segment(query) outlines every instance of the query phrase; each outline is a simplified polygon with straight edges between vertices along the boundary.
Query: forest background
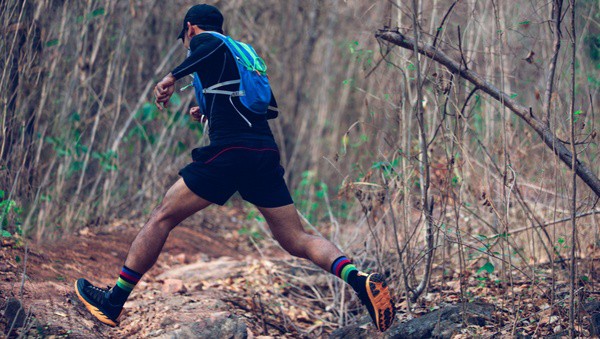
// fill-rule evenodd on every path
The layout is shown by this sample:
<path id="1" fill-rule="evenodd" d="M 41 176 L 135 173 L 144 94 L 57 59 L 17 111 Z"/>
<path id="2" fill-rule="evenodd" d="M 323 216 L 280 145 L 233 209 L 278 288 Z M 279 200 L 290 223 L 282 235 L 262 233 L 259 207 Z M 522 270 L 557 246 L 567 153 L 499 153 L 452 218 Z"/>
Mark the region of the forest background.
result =
<path id="1" fill-rule="evenodd" d="M 308 226 L 355 254 L 354 260 L 367 268 L 383 270 L 394 279 L 393 287 L 415 302 L 426 290 L 430 279 L 473 279 L 485 283 L 508 284 L 517 278 L 530 281 L 563 279 L 593 295 L 600 277 L 593 263 L 599 258 L 599 152 L 597 141 L 600 76 L 600 4 L 594 0 L 577 0 L 573 18 L 571 1 L 300 1 L 232 1 L 211 1 L 224 12 L 226 34 L 252 44 L 269 65 L 269 77 L 281 108 L 280 117 L 271 122 L 293 197 Z M 167 111 L 156 110 L 150 92 L 157 81 L 185 58 L 185 50 L 176 38 L 189 1 L 4 1 L 0 3 L 1 28 L 0 215 L 2 237 L 38 241 L 58 240 L 65 234 L 120 218 L 146 216 L 188 161 L 191 149 L 208 143 L 206 127 L 190 120 L 187 111 L 194 102 L 192 91 L 176 92 Z M 446 67 L 423 51 L 418 58 L 410 42 L 416 40 L 442 51 L 459 68 Z M 263 219 L 249 211 L 249 234 L 265 233 Z M 476 72 L 486 83 L 469 80 L 469 72 Z M 490 96 L 488 84 L 503 94 Z"/>

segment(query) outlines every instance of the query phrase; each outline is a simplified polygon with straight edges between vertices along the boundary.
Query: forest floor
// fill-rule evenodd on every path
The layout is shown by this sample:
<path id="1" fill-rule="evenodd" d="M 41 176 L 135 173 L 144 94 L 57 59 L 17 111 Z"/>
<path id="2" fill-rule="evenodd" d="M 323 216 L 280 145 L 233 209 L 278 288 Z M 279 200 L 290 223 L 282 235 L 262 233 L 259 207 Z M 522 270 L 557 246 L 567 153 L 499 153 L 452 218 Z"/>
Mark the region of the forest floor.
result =
<path id="1" fill-rule="evenodd" d="M 5 334 L 11 329 L 8 298 L 14 297 L 21 301 L 27 317 L 18 318 L 10 336 L 26 333 L 32 337 L 110 338 L 115 337 L 264 337 L 325 337 L 340 331 L 339 312 L 323 291 L 334 288 L 328 275 L 306 261 L 294 259 L 271 242 L 262 238 L 255 231 L 240 227 L 249 216 L 240 208 L 224 208 L 216 207 L 193 217 L 172 232 L 157 263 L 143 278 L 126 304 L 120 327 L 113 328 L 100 324 L 89 315 L 75 295 L 73 285 L 77 278 L 83 277 L 100 287 L 114 284 L 130 244 L 144 221 L 118 220 L 102 227 L 86 228 L 75 234 L 50 243 L 23 245 L 5 238 L 0 251 L 0 332 Z M 453 327 L 451 337 L 492 336 L 534 336 L 565 335 L 568 324 L 567 291 L 566 280 L 556 282 L 552 302 L 548 299 L 551 281 L 543 278 L 550 273 L 541 267 L 536 270 L 537 282 L 514 280 L 510 293 L 516 297 L 507 297 L 509 288 L 474 276 L 463 276 L 463 287 L 470 300 L 492 305 L 495 309 L 481 321 L 470 322 L 463 320 L 466 326 Z M 461 291 L 458 272 L 443 281 L 432 281 L 430 291 L 407 313 L 407 300 L 397 299 L 398 315 L 394 326 L 405 325 L 427 314 L 459 302 Z M 356 298 L 346 291 L 348 305 L 345 310 L 358 324 L 341 336 L 379 337 Z M 590 315 L 579 312 L 580 335 L 590 335 Z M 398 337 L 399 332 L 408 331 L 407 327 L 398 327 L 387 332 Z M 593 295 L 587 294 L 581 305 L 598 300 Z"/>
<path id="2" fill-rule="evenodd" d="M 30 336 L 106 337 L 216 337 L 235 337 L 269 335 L 297 337 L 309 330 L 318 335 L 327 333 L 338 327 L 332 316 L 325 311 L 324 301 L 303 296 L 304 285 L 327 284 L 327 275 L 308 262 L 295 259 L 268 240 L 262 239 L 258 231 L 244 228 L 248 215 L 239 208 L 212 207 L 186 221 L 172 232 L 156 264 L 144 277 L 135 289 L 127 303 L 118 328 L 112 328 L 96 322 L 83 307 L 74 292 L 74 282 L 82 276 L 101 288 L 114 284 L 125 258 L 131 242 L 143 224 L 143 220 L 116 220 L 102 227 L 86 228 L 73 235 L 67 236 L 51 243 L 20 245 L 6 238 L 0 251 L 0 312 L 6 313 L 7 300 L 12 297 L 20 299 L 28 316 L 19 330 L 11 333 L 16 336 L 25 330 Z M 7 333 L 10 327 L 6 314 L 0 322 L 0 333 Z M 288 295 L 298 292 L 298 298 L 294 301 Z M 297 283 L 286 281 L 286 274 Z M 26 279 L 22 280 L 24 266 Z"/>

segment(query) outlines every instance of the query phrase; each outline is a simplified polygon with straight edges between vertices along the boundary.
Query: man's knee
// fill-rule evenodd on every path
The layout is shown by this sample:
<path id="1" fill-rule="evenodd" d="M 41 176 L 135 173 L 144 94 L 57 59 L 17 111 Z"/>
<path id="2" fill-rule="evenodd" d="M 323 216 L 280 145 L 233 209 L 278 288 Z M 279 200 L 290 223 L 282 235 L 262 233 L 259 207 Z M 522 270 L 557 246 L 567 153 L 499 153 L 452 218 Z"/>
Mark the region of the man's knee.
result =
<path id="1" fill-rule="evenodd" d="M 150 219 L 159 225 L 163 225 L 168 226 L 173 222 L 176 216 L 173 209 L 166 202 L 160 202 L 154 209 L 151 214 Z"/>

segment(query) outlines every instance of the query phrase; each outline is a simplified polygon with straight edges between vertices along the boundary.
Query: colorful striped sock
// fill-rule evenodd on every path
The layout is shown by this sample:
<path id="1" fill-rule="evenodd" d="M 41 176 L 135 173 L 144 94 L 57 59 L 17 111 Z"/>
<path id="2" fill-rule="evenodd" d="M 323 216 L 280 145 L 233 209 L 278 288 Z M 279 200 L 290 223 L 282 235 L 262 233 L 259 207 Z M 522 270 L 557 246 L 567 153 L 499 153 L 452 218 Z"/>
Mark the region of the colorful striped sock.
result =
<path id="1" fill-rule="evenodd" d="M 353 272 L 358 273 L 358 269 L 351 262 L 346 256 L 341 256 L 334 261 L 331 267 L 331 273 L 339 277 L 343 280 L 348 283 L 349 282 L 349 278 Z"/>
<path id="2" fill-rule="evenodd" d="M 359 295 L 365 293 L 367 274 L 360 272 L 350 260 L 345 256 L 341 256 L 334 261 L 331 267 L 331 273 L 341 278 L 353 288 Z"/>
<path id="3" fill-rule="evenodd" d="M 123 266 L 116 284 L 111 291 L 110 298 L 111 303 L 120 305 L 124 304 L 132 290 L 142 277 L 142 274 L 136 272 L 126 266 Z"/>

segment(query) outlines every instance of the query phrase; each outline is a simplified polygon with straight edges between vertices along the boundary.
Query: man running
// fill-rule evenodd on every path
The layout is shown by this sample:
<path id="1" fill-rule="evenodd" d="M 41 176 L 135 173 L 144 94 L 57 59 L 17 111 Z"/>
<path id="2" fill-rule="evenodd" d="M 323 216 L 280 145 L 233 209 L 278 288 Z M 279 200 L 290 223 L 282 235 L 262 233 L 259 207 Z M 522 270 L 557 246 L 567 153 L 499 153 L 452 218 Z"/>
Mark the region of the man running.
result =
<path id="1" fill-rule="evenodd" d="M 114 287 L 107 289 L 98 288 L 82 277 L 75 282 L 76 293 L 83 304 L 100 321 L 111 326 L 117 326 L 124 304 L 132 290 L 142 277 L 155 263 L 171 230 L 188 217 L 212 204 L 223 205 L 235 192 L 239 192 L 243 199 L 255 205 L 266 220 L 274 237 L 286 251 L 295 256 L 307 259 L 342 279 L 351 286 L 367 309 L 376 327 L 381 331 L 387 330 L 392 323 L 395 315 L 393 303 L 382 274 L 367 274 L 358 270 L 351 262 L 334 244 L 322 237 L 309 234 L 304 230 L 283 177 L 284 170 L 280 163 L 279 151 L 266 119 L 277 117 L 276 102 L 271 92 L 271 105 L 267 114 L 253 114 L 240 102 L 240 98 L 214 93 L 206 93 L 204 113 L 199 107 L 190 108 L 190 114 L 195 121 L 208 120 L 210 145 L 192 150 L 192 162 L 179 171 L 180 178 L 167 192 L 161 203 L 153 210 L 148 221 L 136 236 Z M 182 31 L 179 36 L 189 55 L 183 62 L 157 84 L 154 91 L 157 106 L 162 110 L 167 104 L 175 89 L 175 81 L 195 72 L 204 88 L 234 80 L 239 80 L 240 76 L 234 55 L 220 38 L 206 32 L 222 33 L 223 17 L 217 8 L 204 4 L 191 7 L 184 18 Z M 239 84 L 229 84 L 219 89 L 225 91 L 236 91 Z"/>

